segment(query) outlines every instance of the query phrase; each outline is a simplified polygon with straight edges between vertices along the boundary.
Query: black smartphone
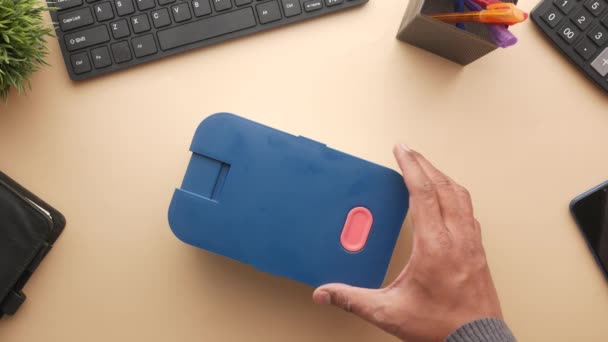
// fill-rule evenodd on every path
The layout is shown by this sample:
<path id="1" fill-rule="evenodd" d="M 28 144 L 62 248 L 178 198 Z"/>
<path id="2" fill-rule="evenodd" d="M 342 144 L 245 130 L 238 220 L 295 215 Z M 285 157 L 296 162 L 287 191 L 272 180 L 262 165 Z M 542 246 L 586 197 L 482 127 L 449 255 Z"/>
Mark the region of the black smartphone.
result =
<path id="1" fill-rule="evenodd" d="M 588 245 L 596 260 L 600 266 L 604 274 L 608 278 L 608 181 L 575 198 L 570 205 L 570 210 Z"/>

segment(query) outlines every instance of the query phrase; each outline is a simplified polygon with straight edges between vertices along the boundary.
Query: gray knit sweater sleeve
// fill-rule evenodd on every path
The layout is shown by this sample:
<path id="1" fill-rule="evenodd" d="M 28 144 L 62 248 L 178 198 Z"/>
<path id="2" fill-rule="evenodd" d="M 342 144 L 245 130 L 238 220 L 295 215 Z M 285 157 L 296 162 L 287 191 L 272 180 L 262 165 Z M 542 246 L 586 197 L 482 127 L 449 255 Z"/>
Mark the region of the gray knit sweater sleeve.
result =
<path id="1" fill-rule="evenodd" d="M 468 323 L 464 325 L 452 333 L 446 338 L 446 342 L 516 342 L 516 340 L 512 333 L 504 321 L 490 318 L 486 318 Z"/>

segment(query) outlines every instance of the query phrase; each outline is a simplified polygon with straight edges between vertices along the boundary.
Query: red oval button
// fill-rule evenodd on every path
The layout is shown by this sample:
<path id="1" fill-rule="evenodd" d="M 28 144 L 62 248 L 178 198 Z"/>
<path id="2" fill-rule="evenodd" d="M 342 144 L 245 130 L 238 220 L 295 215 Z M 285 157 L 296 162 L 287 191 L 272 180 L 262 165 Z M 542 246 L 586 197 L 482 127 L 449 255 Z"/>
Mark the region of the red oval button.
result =
<path id="1" fill-rule="evenodd" d="M 340 242 L 345 249 L 351 252 L 357 252 L 363 249 L 367 241 L 373 222 L 373 217 L 371 212 L 365 207 L 356 207 L 349 212 L 341 234 Z"/>

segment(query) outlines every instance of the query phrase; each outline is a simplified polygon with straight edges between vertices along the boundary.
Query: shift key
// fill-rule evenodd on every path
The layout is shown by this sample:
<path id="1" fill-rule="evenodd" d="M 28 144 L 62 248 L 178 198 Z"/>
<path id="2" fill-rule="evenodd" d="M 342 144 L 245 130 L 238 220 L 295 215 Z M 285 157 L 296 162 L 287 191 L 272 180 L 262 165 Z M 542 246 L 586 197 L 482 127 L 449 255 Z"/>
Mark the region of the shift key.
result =
<path id="1" fill-rule="evenodd" d="M 105 25 L 102 25 L 65 35 L 64 37 L 67 48 L 70 51 L 72 51 L 91 46 L 101 43 L 109 41 L 110 37 L 107 29 Z"/>

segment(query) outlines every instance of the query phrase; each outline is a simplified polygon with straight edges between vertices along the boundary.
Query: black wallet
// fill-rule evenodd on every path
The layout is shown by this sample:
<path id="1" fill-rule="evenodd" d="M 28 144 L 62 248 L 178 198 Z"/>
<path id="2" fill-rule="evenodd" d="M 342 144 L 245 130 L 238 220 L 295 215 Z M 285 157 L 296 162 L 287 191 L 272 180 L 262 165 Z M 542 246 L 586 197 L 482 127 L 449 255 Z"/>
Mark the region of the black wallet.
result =
<path id="1" fill-rule="evenodd" d="M 5 314 L 10 315 L 14 314 L 26 298 L 22 290 L 28 280 L 42 260 L 47 254 L 65 227 L 65 219 L 63 215 L 0 171 L 0 318 Z"/>

